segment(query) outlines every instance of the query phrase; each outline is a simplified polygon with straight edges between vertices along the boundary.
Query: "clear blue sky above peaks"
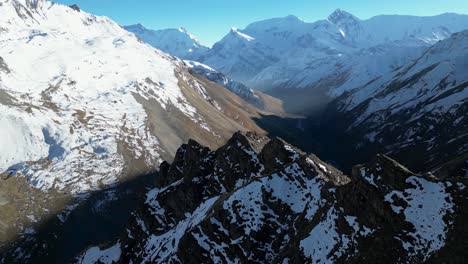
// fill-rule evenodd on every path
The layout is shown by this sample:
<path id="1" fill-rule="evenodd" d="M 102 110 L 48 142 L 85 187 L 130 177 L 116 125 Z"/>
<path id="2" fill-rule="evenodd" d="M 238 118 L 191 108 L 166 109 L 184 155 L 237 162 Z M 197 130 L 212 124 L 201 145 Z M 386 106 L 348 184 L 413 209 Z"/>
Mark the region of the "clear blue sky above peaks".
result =
<path id="1" fill-rule="evenodd" d="M 294 15 L 305 21 L 310 22 L 325 18 L 336 9 L 340 8 L 362 19 L 366 19 L 376 15 L 385 14 L 395 14 L 425 16 L 435 15 L 449 12 L 453 13 L 468 14 L 468 0 L 394 0 L 388 1 L 372 0 L 232 0 L 134 0 L 55 0 L 55 2 L 71 5 L 76 3 L 85 11 L 94 14 L 108 16 L 120 24 L 125 25 L 140 23 L 150 29 L 159 29 L 185 27 L 188 31 L 197 36 L 203 44 L 210 46 L 228 33 L 231 27 L 244 28 L 249 24 L 256 21 L 276 17 L 281 17 L 289 15 Z"/>

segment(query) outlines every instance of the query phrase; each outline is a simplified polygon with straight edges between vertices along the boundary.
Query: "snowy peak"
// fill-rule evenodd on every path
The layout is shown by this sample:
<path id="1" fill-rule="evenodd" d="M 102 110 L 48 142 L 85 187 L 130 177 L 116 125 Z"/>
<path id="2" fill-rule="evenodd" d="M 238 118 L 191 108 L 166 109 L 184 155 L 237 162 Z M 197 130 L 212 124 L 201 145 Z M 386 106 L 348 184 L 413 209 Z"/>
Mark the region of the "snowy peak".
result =
<path id="1" fill-rule="evenodd" d="M 243 33 L 235 27 L 232 27 L 230 31 L 230 35 L 236 37 L 237 37 L 241 39 L 246 41 L 250 41 L 254 40 L 254 38 L 248 35 Z"/>
<path id="2" fill-rule="evenodd" d="M 353 15 L 347 12 L 342 9 L 336 9 L 333 13 L 328 16 L 328 21 L 329 21 L 334 24 L 342 24 L 346 23 L 355 22 L 359 21 L 359 19 Z"/>
<path id="3" fill-rule="evenodd" d="M 18 2 L 0 1 L 0 25 L 7 28 L 0 28 L 0 92 L 12 100 L 0 100 L 0 125 L 6 129 L 0 131 L 0 173 L 25 175 L 35 187 L 45 190 L 52 188 L 69 189 L 71 193 L 83 192 L 115 183 L 134 172 L 128 172 L 125 167 L 139 159 L 142 172 L 153 168 L 143 166 L 157 164 L 165 154 L 171 156 L 186 135 L 199 134 L 199 140 L 226 137 L 235 130 L 243 129 L 241 125 L 231 122 L 219 121 L 226 118 L 232 120 L 222 110 L 230 101 L 217 102 L 211 96 L 231 98 L 232 94 L 203 78 L 192 76 L 182 62 L 144 43 L 110 19 L 76 11 L 67 6 L 45 1 L 33 2 L 39 3 L 33 12 Z M 172 41 L 166 43 L 171 47 L 200 48 L 189 35 L 176 29 L 165 33 L 182 35 L 180 42 Z M 172 130 L 173 142 L 161 142 L 158 127 L 164 124 L 169 124 L 166 129 Z M 174 118 L 170 120 L 158 113 L 168 111 Z M 142 25 L 134 25 L 134 29 L 146 30 Z M 243 125 L 253 122 L 244 118 Z M 25 18 L 18 16 L 20 9 Z"/>
<path id="4" fill-rule="evenodd" d="M 0 15 L 0 21 L 5 26 L 9 24 L 18 24 L 17 19 L 19 18 L 23 21 L 29 21 L 36 22 L 33 17 L 36 10 L 44 1 L 39 0 L 35 1 L 31 0 L 0 0 L 0 8 L 1 6 Z"/>
<path id="5" fill-rule="evenodd" d="M 371 75 L 373 80 L 380 71 L 392 70 L 419 55 L 415 49 L 424 48 L 446 38 L 451 34 L 468 28 L 468 15 L 445 14 L 431 17 L 397 16 L 379 16 L 363 20 L 341 9 L 337 9 L 326 19 L 313 22 L 305 22 L 294 16 L 275 18 L 260 21 L 252 23 L 242 30 L 233 29 L 221 40 L 214 45 L 212 49 L 195 59 L 214 68 L 254 89 L 264 90 L 288 87 L 294 88 L 315 87 L 314 83 L 307 80 L 324 80 L 321 76 L 324 72 L 320 64 L 329 62 L 333 72 L 343 65 L 353 67 L 352 63 L 362 64 L 358 67 L 366 68 L 360 60 L 359 51 L 385 45 L 397 45 L 401 47 L 395 52 L 389 50 L 386 54 L 388 61 L 376 62 L 370 58 L 368 66 L 369 74 L 359 68 L 355 71 L 363 76 Z M 332 77 L 330 81 L 334 80 L 336 84 L 340 84 L 342 79 L 350 78 L 357 79 L 352 75 L 337 73 L 340 78 Z M 316 65 L 317 72 L 310 72 L 311 66 Z M 305 76 L 300 72 L 305 69 L 309 71 Z M 298 82 L 302 82 L 300 87 L 295 86 Z M 346 72 L 350 69 L 338 69 Z M 402 47 L 409 47 L 405 51 Z M 350 88 L 357 87 L 363 83 Z"/>
<path id="6" fill-rule="evenodd" d="M 178 31 L 179 29 L 179 32 L 187 34 L 189 34 L 187 30 L 185 30 L 187 29 L 183 27 L 179 27 Z"/>
<path id="7" fill-rule="evenodd" d="M 269 19 L 264 20 L 256 22 L 250 24 L 245 28 L 244 32 L 249 34 L 256 33 L 260 33 L 273 30 L 275 31 L 294 30 L 294 28 L 303 25 L 305 22 L 293 15 L 287 15 L 289 16 Z"/>
<path id="8" fill-rule="evenodd" d="M 337 9 L 329 16 L 327 20 L 332 24 L 336 26 L 339 32 L 346 41 L 353 43 L 359 41 L 363 41 L 358 39 L 364 30 L 359 19 L 353 15 L 341 9 Z"/>
<path id="9" fill-rule="evenodd" d="M 200 41 L 198 37 L 192 34 L 184 27 L 180 27 L 178 28 L 179 32 L 180 32 L 186 35 L 192 40 L 199 46 L 200 46 L 207 47 L 203 45 Z"/>
<path id="10" fill-rule="evenodd" d="M 170 54 L 184 59 L 191 58 L 192 54 L 195 53 L 199 54 L 209 49 L 200 42 L 197 37 L 190 33 L 184 27 L 159 30 L 152 30 L 147 28 L 140 24 L 133 25 L 124 26 L 125 29 L 135 34 L 142 40 L 150 45 Z"/>
<path id="11" fill-rule="evenodd" d="M 186 28 L 182 27 L 179 27 L 178 30 L 179 32 L 184 34 L 190 39 L 194 41 L 194 43 L 195 43 L 200 46 L 204 46 L 205 47 L 202 43 L 201 45 L 199 38 L 189 32 Z"/>
<path id="12" fill-rule="evenodd" d="M 157 37 L 166 34 L 172 34 L 177 35 L 177 31 L 178 32 L 182 34 L 178 34 L 178 38 L 183 38 L 191 41 L 199 46 L 204 46 L 204 45 L 200 43 L 199 38 L 192 34 L 184 27 L 175 28 L 171 28 L 160 30 L 154 30 L 146 28 L 145 26 L 140 23 L 139 23 L 132 25 L 124 26 L 122 27 L 138 36 L 140 35 L 138 34 L 152 33 Z"/>
<path id="13" fill-rule="evenodd" d="M 142 32 L 148 29 L 141 24 L 142 23 L 138 23 L 133 25 L 124 26 L 125 29 L 129 31 L 134 33 L 137 32 Z"/>
<path id="14" fill-rule="evenodd" d="M 453 34 L 448 38 L 444 40 L 440 41 L 431 47 L 424 55 L 425 60 L 429 60 L 446 61 L 454 58 L 458 56 L 466 56 L 467 52 L 468 44 L 468 29 L 463 31 L 459 32 Z"/>

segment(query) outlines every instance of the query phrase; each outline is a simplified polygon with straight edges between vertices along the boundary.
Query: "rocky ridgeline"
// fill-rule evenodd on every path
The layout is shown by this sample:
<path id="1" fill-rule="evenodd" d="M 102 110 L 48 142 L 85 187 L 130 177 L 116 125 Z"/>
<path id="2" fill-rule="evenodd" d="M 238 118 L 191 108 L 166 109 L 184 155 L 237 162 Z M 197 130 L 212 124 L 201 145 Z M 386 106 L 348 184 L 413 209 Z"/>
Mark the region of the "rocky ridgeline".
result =
<path id="1" fill-rule="evenodd" d="M 225 145 L 214 152 L 192 140 L 180 147 L 172 164 L 165 162 L 161 164 L 160 173 L 156 180 L 156 187 L 147 193 L 143 203 L 133 215 L 126 230 L 120 239 L 106 248 L 94 247 L 88 249 L 77 259 L 79 263 L 111 262 L 130 263 L 308 263 L 413 263 L 439 261 L 446 259 L 463 261 L 466 236 L 462 226 L 466 219 L 466 184 L 456 180 L 440 181 L 430 177 L 416 175 L 388 157 L 381 155 L 368 164 L 354 167 L 351 177 L 346 175 L 312 155 L 308 155 L 279 139 L 272 139 L 252 133 L 236 133 Z"/>

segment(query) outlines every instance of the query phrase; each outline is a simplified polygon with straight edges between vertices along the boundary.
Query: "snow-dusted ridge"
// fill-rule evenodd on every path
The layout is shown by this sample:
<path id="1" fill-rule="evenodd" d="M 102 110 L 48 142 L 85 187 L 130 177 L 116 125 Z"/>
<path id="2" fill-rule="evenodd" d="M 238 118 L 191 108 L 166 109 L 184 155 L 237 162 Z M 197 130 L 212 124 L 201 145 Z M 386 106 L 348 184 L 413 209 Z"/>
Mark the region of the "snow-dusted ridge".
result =
<path id="1" fill-rule="evenodd" d="M 192 140 L 180 147 L 173 164 L 162 163 L 160 177 L 156 178 L 157 187 L 147 193 L 146 200 L 135 213 L 130 221 L 125 233 L 116 243 L 98 251 L 94 247 L 85 251 L 75 260 L 79 263 L 87 263 L 85 258 L 90 257 L 106 260 L 110 251 L 119 253 L 117 263 L 189 262 L 210 263 L 238 263 L 251 262 L 306 263 L 379 262 L 384 255 L 399 263 L 410 263 L 426 261 L 435 255 L 451 241 L 452 231 L 456 220 L 460 224 L 463 218 L 457 220 L 456 209 L 463 205 L 463 183 L 430 179 L 414 174 L 395 161 L 385 156 L 379 156 L 370 164 L 357 166 L 356 173 L 349 177 L 312 155 L 308 156 L 280 139 L 270 139 L 253 134 L 236 133 L 227 144 L 216 151 L 210 151 Z"/>

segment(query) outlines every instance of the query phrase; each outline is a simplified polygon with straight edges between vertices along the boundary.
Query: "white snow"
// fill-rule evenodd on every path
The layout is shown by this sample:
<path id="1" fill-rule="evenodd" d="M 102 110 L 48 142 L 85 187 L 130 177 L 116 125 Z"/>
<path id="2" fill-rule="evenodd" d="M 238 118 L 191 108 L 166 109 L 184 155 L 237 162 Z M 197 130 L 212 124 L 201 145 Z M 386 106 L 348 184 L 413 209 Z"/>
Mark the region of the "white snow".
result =
<path id="1" fill-rule="evenodd" d="M 451 196 L 445 189 L 444 183 L 435 183 L 419 177 L 414 176 L 407 178 L 406 182 L 414 186 L 414 188 L 409 188 L 402 191 L 392 191 L 385 196 L 386 201 L 392 203 L 392 209 L 398 214 L 403 213 L 407 222 L 414 224 L 415 232 L 408 233 L 414 238 L 414 243 L 407 244 L 413 248 L 415 252 L 420 254 L 427 258 L 434 252 L 438 250 L 444 246 L 447 232 L 447 225 L 443 218 L 448 214 L 453 213 L 453 209 L 454 205 Z M 405 208 L 393 205 L 393 196 L 395 195 L 402 199 L 408 204 Z"/>
<path id="2" fill-rule="evenodd" d="M 184 61 L 191 70 L 197 74 L 203 75 L 204 77 L 225 87 L 236 94 L 245 99 L 260 101 L 258 94 L 254 90 L 249 88 L 241 83 L 235 81 L 207 65 L 195 61 L 185 60 Z"/>
<path id="3" fill-rule="evenodd" d="M 370 235 L 374 231 L 364 225 L 362 225 L 357 221 L 357 217 L 345 215 L 344 217 L 349 226 L 353 231 L 349 234 L 344 234 L 339 231 L 338 232 L 337 221 L 339 217 L 339 212 L 342 212 L 342 209 L 338 210 L 332 206 L 326 214 L 326 218 L 321 221 L 314 227 L 306 238 L 300 241 L 300 247 L 306 257 L 310 258 L 313 263 L 335 263 L 336 259 L 342 255 L 351 245 L 356 243 L 356 237 L 364 237 Z M 358 252 L 350 252 L 350 256 Z"/>
<path id="4" fill-rule="evenodd" d="M 192 56 L 192 53 L 204 53 L 209 48 L 200 43 L 198 38 L 190 33 L 184 28 L 173 29 L 155 30 L 148 29 L 140 24 L 135 24 L 137 25 L 124 26 L 125 29 L 135 34 L 146 43 L 163 51 L 175 56 L 186 59 Z"/>
<path id="5" fill-rule="evenodd" d="M 235 224 L 236 216 L 238 214 L 247 224 L 244 227 L 245 234 L 248 235 L 253 231 L 259 231 L 261 227 L 265 224 L 264 219 L 272 217 L 265 217 L 274 213 L 271 209 L 263 210 L 262 207 L 264 197 L 263 192 L 271 193 L 272 201 L 278 201 L 289 207 L 293 213 L 300 214 L 306 210 L 309 217 L 313 216 L 321 203 L 321 199 L 320 190 L 323 185 L 322 180 L 318 177 L 311 179 L 307 179 L 304 172 L 297 163 L 294 163 L 285 168 L 284 172 L 279 172 L 267 177 L 263 177 L 248 184 L 231 195 L 223 204 L 224 209 L 229 210 L 231 217 L 231 222 Z M 237 213 L 234 212 L 234 207 Z"/>
<path id="6" fill-rule="evenodd" d="M 236 244 L 237 241 L 232 241 L 229 245 L 223 242 L 219 243 L 210 239 L 203 231 L 199 225 L 197 230 L 191 233 L 201 247 L 210 253 L 210 257 L 213 263 L 240 263 L 239 259 L 231 259 L 227 253 L 231 245 Z M 222 254 L 222 258 L 218 257 Z"/>
<path id="7" fill-rule="evenodd" d="M 326 216 L 326 218 L 313 228 L 308 237 L 300 241 L 300 246 L 305 256 L 311 259 L 315 263 L 334 263 L 334 258 L 340 256 L 341 250 L 345 250 L 348 246 L 346 237 L 341 238 L 337 231 L 336 222 L 338 215 L 334 208 L 330 208 Z M 337 251 L 331 254 L 334 249 L 340 242 L 341 244 Z"/>
<path id="8" fill-rule="evenodd" d="M 357 217 L 353 216 L 345 216 L 345 219 L 350 227 L 353 228 L 355 234 L 359 233 L 362 236 L 367 236 L 371 234 L 371 233 L 375 231 L 369 228 L 364 225 L 360 225 L 357 220 Z"/>
<path id="9" fill-rule="evenodd" d="M 353 126 L 360 124 L 372 114 L 387 112 L 393 115 L 415 107 L 419 104 L 424 105 L 419 111 L 415 111 L 410 118 L 410 122 L 416 120 L 426 113 L 441 114 L 450 114 L 462 104 L 464 99 L 468 96 L 468 89 L 461 89 L 449 95 L 438 98 L 438 100 L 432 100 L 438 97 L 462 84 L 468 79 L 467 67 L 466 63 L 468 56 L 467 50 L 468 46 L 468 31 L 463 31 L 435 44 L 414 62 L 409 62 L 403 66 L 401 70 L 385 75 L 378 81 L 357 89 L 347 96 L 345 110 L 351 110 L 360 103 L 369 98 L 372 98 L 365 111 L 355 122 Z M 409 80 L 418 74 L 425 71 L 427 72 L 420 76 L 414 83 L 410 83 L 400 89 L 387 93 L 385 92 L 395 83 L 404 83 L 405 80 Z M 374 121 L 379 121 L 382 117 L 376 116 Z M 373 140 L 380 130 L 379 130 L 371 137 Z M 411 134 L 407 138 L 411 139 Z"/>
<path id="10" fill-rule="evenodd" d="M 0 172 L 20 163 L 25 166 L 17 166 L 35 187 L 46 189 L 54 187 L 58 189 L 69 188 L 74 194 L 117 183 L 126 166 L 121 147 L 126 146 L 132 157 L 143 160 L 149 167 L 161 162 L 159 142 L 148 124 L 148 117 L 143 106 L 134 98 L 135 93 L 144 100 L 155 100 L 165 109 L 172 105 L 186 116 L 209 129 L 184 96 L 178 85 L 180 74 L 181 62 L 141 42 L 134 36 L 109 19 L 75 11 L 67 6 L 41 0 L 35 8 L 18 7 L 16 0 L 0 0 L 0 23 L 5 29 L 0 36 L 0 55 L 10 72 L 0 70 L 0 91 L 13 97 L 12 103 L 0 98 L 0 150 Z M 16 8 L 25 16 L 20 18 Z"/>
<path id="11" fill-rule="evenodd" d="M 428 17 L 400 16 L 379 16 L 363 21 L 342 10 L 337 10 L 326 19 L 310 23 L 293 16 L 270 19 L 253 23 L 242 30 L 233 27 L 229 34 L 214 45 L 212 49 L 204 51 L 197 55 L 192 55 L 190 59 L 200 61 L 253 88 L 268 89 L 273 87 L 294 88 L 305 88 L 323 85 L 329 86 L 331 95 L 336 96 L 350 89 L 361 87 L 371 80 L 376 79 L 419 57 L 427 47 L 447 38 L 453 33 L 468 29 L 468 16 L 464 15 L 450 14 Z M 392 25 L 390 30 L 387 25 Z"/>
<path id="12" fill-rule="evenodd" d="M 116 244 L 109 248 L 104 250 L 102 250 L 98 247 L 93 247 L 87 250 L 84 254 L 80 259 L 80 263 L 85 264 L 91 264 L 98 263 L 111 264 L 116 262 L 119 260 L 121 253 L 121 247 L 120 243 L 116 243 Z"/>
<path id="13" fill-rule="evenodd" d="M 253 41 L 254 39 L 254 38 L 244 33 L 240 32 L 237 28 L 233 27 L 232 26 L 231 31 L 234 33 L 238 35 L 242 38 L 248 41 Z"/>
<path id="14" fill-rule="evenodd" d="M 163 188 L 156 188 L 151 190 L 146 194 L 146 198 L 145 203 L 146 204 L 149 211 L 158 222 L 163 223 L 167 220 L 166 219 L 165 211 L 160 205 L 158 200 L 158 196 L 162 193 L 166 192 L 179 185 L 184 181 L 181 179 Z"/>
<path id="15" fill-rule="evenodd" d="M 284 148 L 290 153 L 291 153 L 290 158 L 294 161 L 296 161 L 300 156 L 298 152 L 293 149 L 290 145 L 286 144 L 284 144 Z"/>
<path id="16" fill-rule="evenodd" d="M 188 217 L 184 220 L 180 222 L 173 228 L 167 232 L 161 235 L 151 235 L 147 241 L 146 240 L 145 249 L 146 256 L 141 263 L 151 263 L 157 260 L 160 262 L 168 262 L 172 256 L 177 250 L 179 241 L 186 232 L 200 223 L 206 216 L 212 205 L 216 202 L 219 197 L 217 196 L 209 199 L 204 202 Z"/>
<path id="17" fill-rule="evenodd" d="M 16 111 L 12 114 L 8 114 L 9 109 L 0 104 L 0 116 L 0 154 L 0 171 L 5 171 L 11 166 L 22 162 L 26 160 L 36 160 L 47 156 L 49 147 L 45 142 L 42 134 L 41 127 L 34 124 L 34 117 L 29 117 L 29 115 Z"/>
<path id="18" fill-rule="evenodd" d="M 361 177 L 362 177 L 370 184 L 377 188 L 379 188 L 377 184 L 376 185 L 375 180 L 379 178 L 380 177 L 375 177 L 373 173 L 372 173 L 369 175 L 367 175 L 365 167 L 360 169 Z"/>

